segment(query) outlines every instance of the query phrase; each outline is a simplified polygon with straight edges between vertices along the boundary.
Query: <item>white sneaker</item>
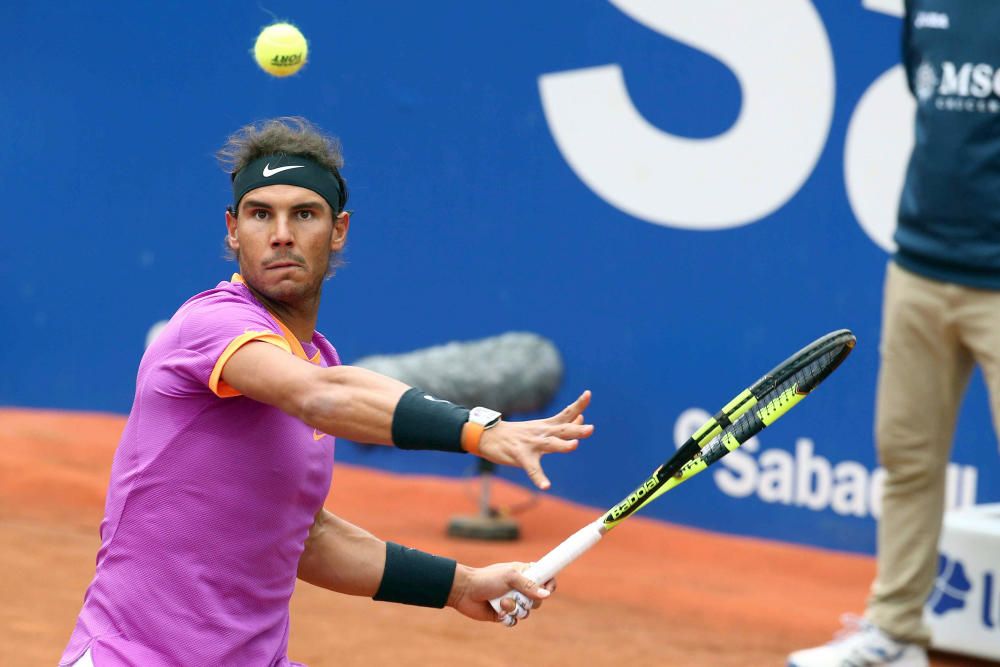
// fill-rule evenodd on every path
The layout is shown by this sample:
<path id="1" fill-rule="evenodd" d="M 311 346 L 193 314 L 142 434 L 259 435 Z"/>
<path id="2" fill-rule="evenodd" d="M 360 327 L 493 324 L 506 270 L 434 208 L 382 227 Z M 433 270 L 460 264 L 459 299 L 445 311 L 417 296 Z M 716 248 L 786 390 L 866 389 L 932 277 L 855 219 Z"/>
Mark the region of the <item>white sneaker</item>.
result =
<path id="1" fill-rule="evenodd" d="M 844 627 L 830 643 L 817 647 L 794 652 L 788 658 L 787 667 L 928 667 L 929 663 L 926 651 L 921 645 L 895 641 L 875 626 L 861 618 L 850 614 L 845 614 L 841 619 Z"/>

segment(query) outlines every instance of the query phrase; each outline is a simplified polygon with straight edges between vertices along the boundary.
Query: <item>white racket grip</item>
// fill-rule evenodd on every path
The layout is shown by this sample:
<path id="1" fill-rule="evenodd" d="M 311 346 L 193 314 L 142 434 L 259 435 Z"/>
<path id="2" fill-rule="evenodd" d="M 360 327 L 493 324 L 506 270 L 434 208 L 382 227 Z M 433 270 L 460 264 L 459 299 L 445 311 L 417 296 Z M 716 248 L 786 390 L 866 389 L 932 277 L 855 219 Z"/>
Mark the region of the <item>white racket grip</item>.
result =
<path id="1" fill-rule="evenodd" d="M 603 517 L 580 529 L 524 571 L 523 575 L 536 583 L 543 584 L 549 581 L 564 568 L 597 543 L 604 536 Z M 521 606 L 522 602 L 530 609 L 531 601 L 515 591 L 509 591 L 505 594 L 489 601 L 498 614 L 503 615 L 500 605 L 501 598 L 513 596 Z M 524 616 L 521 609 L 514 612 L 519 618 Z"/>

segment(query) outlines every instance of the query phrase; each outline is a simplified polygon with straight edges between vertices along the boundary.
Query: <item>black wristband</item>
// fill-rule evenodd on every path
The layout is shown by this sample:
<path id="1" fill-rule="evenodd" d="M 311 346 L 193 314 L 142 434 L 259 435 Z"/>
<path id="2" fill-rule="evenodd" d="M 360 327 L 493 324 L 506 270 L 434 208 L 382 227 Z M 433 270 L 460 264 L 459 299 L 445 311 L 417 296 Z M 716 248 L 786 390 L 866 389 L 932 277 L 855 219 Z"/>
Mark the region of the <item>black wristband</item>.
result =
<path id="1" fill-rule="evenodd" d="M 430 397 L 418 388 L 410 388 L 400 399 L 395 409 L 392 424 L 392 439 L 395 446 L 401 449 L 411 449 L 436 450 L 454 452 L 464 452 L 461 445 L 462 430 L 469 417 L 468 409 L 440 399 Z"/>
<path id="2" fill-rule="evenodd" d="M 437 556 L 391 542 L 387 542 L 385 568 L 379 588 L 372 598 L 377 601 L 386 601 L 419 606 L 441 608 L 446 604 L 452 588 L 457 564 L 454 560 Z"/>

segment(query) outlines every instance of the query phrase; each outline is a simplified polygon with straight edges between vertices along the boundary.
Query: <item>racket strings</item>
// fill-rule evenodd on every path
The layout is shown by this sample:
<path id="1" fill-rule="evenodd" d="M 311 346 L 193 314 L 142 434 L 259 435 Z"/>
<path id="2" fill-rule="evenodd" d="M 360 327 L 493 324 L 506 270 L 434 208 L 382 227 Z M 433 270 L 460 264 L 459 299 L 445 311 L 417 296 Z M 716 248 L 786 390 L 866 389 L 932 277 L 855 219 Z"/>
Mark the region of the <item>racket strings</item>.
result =
<path id="1" fill-rule="evenodd" d="M 849 350 L 843 345 L 838 345 L 817 355 L 815 359 L 804 364 L 760 397 L 756 408 L 747 412 L 726 428 L 702 449 L 698 457 L 704 460 L 705 465 L 710 465 L 754 436 L 800 400 L 836 367 Z"/>

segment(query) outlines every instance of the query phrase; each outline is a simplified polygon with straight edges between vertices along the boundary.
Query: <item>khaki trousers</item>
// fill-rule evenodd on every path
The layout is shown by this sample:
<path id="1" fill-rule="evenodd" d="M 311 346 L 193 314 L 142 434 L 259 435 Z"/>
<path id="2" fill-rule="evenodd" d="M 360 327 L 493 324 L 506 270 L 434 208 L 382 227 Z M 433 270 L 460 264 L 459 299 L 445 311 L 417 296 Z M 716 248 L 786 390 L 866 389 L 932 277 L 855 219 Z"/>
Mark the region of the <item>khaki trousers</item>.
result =
<path id="1" fill-rule="evenodd" d="M 937 550 L 944 509 L 946 467 L 950 457 L 958 411 L 974 365 L 981 365 L 988 387 L 995 431 L 1000 430 L 1000 290 L 981 290 L 924 278 L 909 272 L 890 262 L 886 273 L 877 397 L 875 434 L 879 458 L 886 471 L 881 518 L 878 525 L 877 573 L 868 603 L 866 618 L 896 639 L 927 645 L 931 635 L 922 620 L 922 608 L 932 589 L 937 567 Z"/>

